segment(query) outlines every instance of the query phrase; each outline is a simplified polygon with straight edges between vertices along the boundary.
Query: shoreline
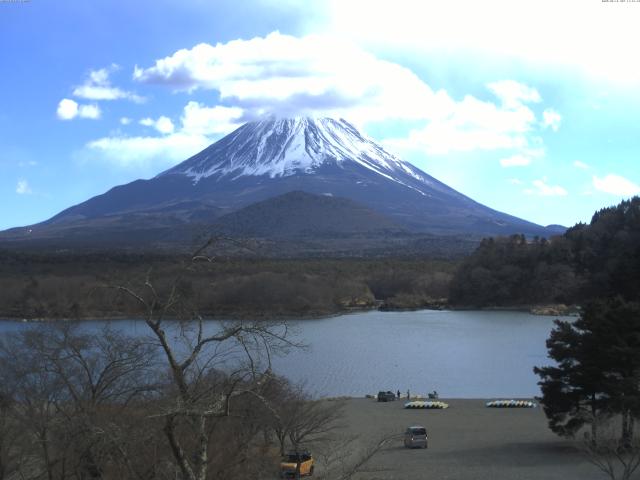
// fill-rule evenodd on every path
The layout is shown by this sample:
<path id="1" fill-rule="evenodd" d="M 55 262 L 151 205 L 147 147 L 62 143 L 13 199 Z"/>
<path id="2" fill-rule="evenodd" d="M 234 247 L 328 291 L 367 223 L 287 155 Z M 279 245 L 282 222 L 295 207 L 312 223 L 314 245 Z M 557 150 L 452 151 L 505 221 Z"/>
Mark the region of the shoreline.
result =
<path id="1" fill-rule="evenodd" d="M 234 314 L 204 315 L 202 319 L 209 321 L 247 321 L 251 320 L 268 322 L 275 321 L 298 321 L 315 320 L 368 312 L 377 311 L 384 313 L 391 312 L 447 311 L 521 312 L 527 313 L 538 316 L 579 316 L 580 306 L 574 305 L 569 306 L 563 305 L 526 305 L 479 307 L 475 306 L 455 306 L 443 304 L 433 308 L 426 307 L 408 308 L 386 308 L 382 305 L 371 307 L 356 307 L 334 312 L 321 312 L 305 314 L 288 314 L 264 315 Z M 75 322 L 108 321 L 130 320 L 134 319 L 143 320 L 143 318 L 137 318 L 133 315 L 114 315 L 110 316 L 90 316 L 77 318 L 53 317 L 30 318 L 20 317 L 0 317 L 0 322 L 42 323 L 57 322 Z M 180 321 L 176 318 L 167 318 L 168 321 Z"/>
<path id="2" fill-rule="evenodd" d="M 282 315 L 266 316 L 260 317 L 256 315 L 233 315 L 203 316 L 201 320 L 208 321 L 262 321 L 266 322 L 279 321 L 301 321 L 321 319 L 378 310 L 376 309 L 359 309 L 333 313 L 323 313 L 304 315 Z M 144 318 L 134 316 L 116 315 L 114 316 L 94 316 L 77 318 L 59 317 L 46 317 L 29 319 L 20 317 L 0 317 L 0 322 L 33 323 L 42 323 L 65 322 L 119 321 L 136 320 L 144 321 Z M 176 322 L 181 321 L 179 318 L 167 317 L 163 320 L 170 322 Z M 191 321 L 196 321 L 199 319 L 192 319 Z"/>

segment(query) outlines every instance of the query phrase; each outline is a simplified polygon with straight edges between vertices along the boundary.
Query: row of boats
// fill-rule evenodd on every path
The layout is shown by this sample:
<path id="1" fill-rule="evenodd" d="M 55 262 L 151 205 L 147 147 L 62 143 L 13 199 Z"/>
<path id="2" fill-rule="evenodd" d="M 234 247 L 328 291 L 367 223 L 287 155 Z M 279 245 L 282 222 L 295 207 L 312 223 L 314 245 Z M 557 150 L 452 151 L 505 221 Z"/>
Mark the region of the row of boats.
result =
<path id="1" fill-rule="evenodd" d="M 404 408 L 409 409 L 445 409 L 449 407 L 447 403 L 439 401 L 425 401 L 417 400 L 415 401 L 411 401 L 404 404 Z"/>
<path id="2" fill-rule="evenodd" d="M 491 408 L 534 408 L 537 406 L 535 402 L 526 400 L 494 400 L 486 403 L 486 407 Z M 447 403 L 440 401 L 415 400 L 404 403 L 404 409 L 445 409 L 449 407 Z"/>
<path id="3" fill-rule="evenodd" d="M 495 400 L 486 403 L 486 407 L 493 408 L 534 408 L 537 406 L 535 402 L 524 400 Z"/>

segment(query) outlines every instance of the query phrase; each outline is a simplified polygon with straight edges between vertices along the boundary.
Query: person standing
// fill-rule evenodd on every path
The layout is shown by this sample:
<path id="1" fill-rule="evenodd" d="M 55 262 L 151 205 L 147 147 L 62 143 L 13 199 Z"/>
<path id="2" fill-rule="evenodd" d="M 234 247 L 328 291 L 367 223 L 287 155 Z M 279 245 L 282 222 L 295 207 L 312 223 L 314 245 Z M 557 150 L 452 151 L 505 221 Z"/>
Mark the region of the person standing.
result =
<path id="1" fill-rule="evenodd" d="M 407 393 L 407 399 L 410 400 L 410 391 L 408 388 Z"/>
<path id="2" fill-rule="evenodd" d="M 399 388 L 397 391 L 397 399 L 399 400 L 401 395 L 400 392 Z"/>

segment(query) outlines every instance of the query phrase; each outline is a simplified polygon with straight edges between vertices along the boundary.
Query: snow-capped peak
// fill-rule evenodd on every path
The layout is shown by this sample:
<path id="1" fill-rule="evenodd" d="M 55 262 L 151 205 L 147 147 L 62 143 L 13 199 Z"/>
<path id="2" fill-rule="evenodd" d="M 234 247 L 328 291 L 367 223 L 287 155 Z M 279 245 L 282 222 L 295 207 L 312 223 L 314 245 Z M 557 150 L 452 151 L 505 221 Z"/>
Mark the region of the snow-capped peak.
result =
<path id="1" fill-rule="evenodd" d="M 270 119 L 247 123 L 193 157 L 159 175 L 182 174 L 191 177 L 195 183 L 204 178 L 212 176 L 236 178 L 249 175 L 254 176 L 282 177 L 303 173 L 311 174 L 324 165 L 344 166 L 344 162 L 355 162 L 368 169 L 391 180 L 398 181 L 395 177 L 401 172 L 423 182 L 430 183 L 415 168 L 389 153 L 376 143 L 362 134 L 344 119 L 297 117 L 284 119 Z"/>

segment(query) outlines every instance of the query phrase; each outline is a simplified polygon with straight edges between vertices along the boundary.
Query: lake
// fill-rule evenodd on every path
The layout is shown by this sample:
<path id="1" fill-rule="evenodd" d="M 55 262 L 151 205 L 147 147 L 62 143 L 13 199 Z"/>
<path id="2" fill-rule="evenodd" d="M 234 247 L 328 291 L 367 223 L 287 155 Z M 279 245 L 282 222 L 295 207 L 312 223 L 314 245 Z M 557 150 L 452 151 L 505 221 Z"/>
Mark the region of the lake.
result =
<path id="1" fill-rule="evenodd" d="M 448 311 L 425 310 L 410 312 L 368 312 L 304 322 L 301 326 L 302 337 L 310 344 L 310 352 L 294 352 L 285 358 L 276 360 L 276 370 L 295 380 L 306 381 L 309 392 L 325 396 L 373 394 L 380 390 L 426 393 L 436 389 L 442 398 L 530 397 L 539 394 L 538 379 L 532 372 L 533 366 L 548 364 L 545 342 L 553 326 L 553 317 L 535 316 L 524 312 Z"/>
<path id="2" fill-rule="evenodd" d="M 274 370 L 296 382 L 304 382 L 309 393 L 315 396 L 361 396 L 387 390 L 425 394 L 436 389 L 441 397 L 463 398 L 531 397 L 540 393 L 533 367 L 552 363 L 547 357 L 545 344 L 556 317 L 537 316 L 522 312 L 500 311 L 442 311 L 424 310 L 408 312 L 384 312 L 372 311 L 313 320 L 294 322 L 299 340 L 310 346 L 306 350 L 294 351 L 285 357 L 274 359 Z M 146 326 L 140 321 L 116 321 L 114 324 L 130 333 L 147 334 Z M 0 333 L 23 328 L 25 323 L 0 321 Z M 83 322 L 88 329 L 97 328 L 106 322 Z"/>

